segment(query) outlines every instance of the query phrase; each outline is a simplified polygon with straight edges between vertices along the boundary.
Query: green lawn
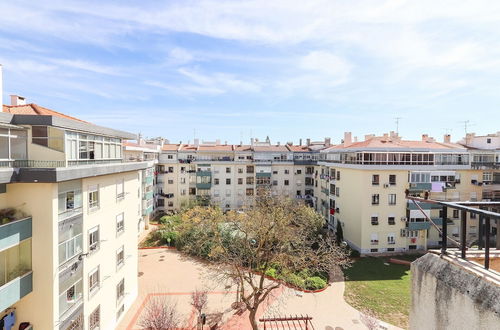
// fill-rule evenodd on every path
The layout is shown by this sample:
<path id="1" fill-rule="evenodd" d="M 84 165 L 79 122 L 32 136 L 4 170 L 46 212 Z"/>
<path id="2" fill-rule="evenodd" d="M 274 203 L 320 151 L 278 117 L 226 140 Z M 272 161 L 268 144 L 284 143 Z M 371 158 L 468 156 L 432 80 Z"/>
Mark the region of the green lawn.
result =
<path id="1" fill-rule="evenodd" d="M 364 257 L 355 261 L 351 267 L 345 270 L 346 284 L 345 297 L 346 301 L 358 310 L 371 310 L 379 319 L 403 328 L 407 328 L 410 305 L 410 290 L 411 286 L 410 279 L 410 270 L 409 266 L 393 264 L 383 265 L 389 258 Z M 396 258 L 412 261 L 419 256 L 396 256 Z"/>

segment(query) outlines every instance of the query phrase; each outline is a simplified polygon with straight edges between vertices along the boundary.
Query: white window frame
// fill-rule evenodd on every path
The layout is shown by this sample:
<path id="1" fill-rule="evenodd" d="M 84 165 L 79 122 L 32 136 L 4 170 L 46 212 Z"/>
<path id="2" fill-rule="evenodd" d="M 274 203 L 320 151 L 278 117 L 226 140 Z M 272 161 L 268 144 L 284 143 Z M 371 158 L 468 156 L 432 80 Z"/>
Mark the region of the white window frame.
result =
<path id="1" fill-rule="evenodd" d="M 116 269 L 118 270 L 122 268 L 124 266 L 125 262 L 124 246 L 122 245 L 116 252 Z M 119 256 L 121 254 L 122 256 L 119 260 Z"/>
<path id="2" fill-rule="evenodd" d="M 116 302 L 118 306 L 121 302 L 122 302 L 125 295 L 125 285 L 124 278 L 122 278 L 120 282 L 116 285 Z"/>
<path id="3" fill-rule="evenodd" d="M 89 253 L 93 253 L 99 250 L 100 244 L 100 229 L 98 224 L 97 226 L 93 227 L 92 228 L 88 230 L 88 242 L 89 246 L 88 247 L 88 251 Z M 97 233 L 97 240 L 96 240 L 91 243 L 91 238 L 95 237 L 94 233 Z"/>
<path id="4" fill-rule="evenodd" d="M 125 196 L 124 183 L 124 179 L 120 179 L 122 180 L 117 181 L 116 186 L 116 197 L 117 201 L 123 200 Z"/>
<path id="5" fill-rule="evenodd" d="M 100 305 L 98 305 L 92 312 L 89 316 L 89 330 L 96 330 L 100 329 Z"/>
<path id="6" fill-rule="evenodd" d="M 116 235 L 117 237 L 124 233 L 125 229 L 125 220 L 124 213 L 122 212 L 116 216 Z"/>
<path id="7" fill-rule="evenodd" d="M 88 195 L 88 206 L 89 210 L 95 210 L 99 209 L 100 205 L 100 196 L 99 185 L 95 185 L 93 186 L 89 186 Z M 96 193 L 96 200 L 92 200 L 91 196 L 92 196 L 93 193 Z"/>
<path id="8" fill-rule="evenodd" d="M 100 266 L 95 267 L 91 272 L 90 271 L 88 276 L 89 290 L 89 296 L 99 291 L 100 287 Z"/>

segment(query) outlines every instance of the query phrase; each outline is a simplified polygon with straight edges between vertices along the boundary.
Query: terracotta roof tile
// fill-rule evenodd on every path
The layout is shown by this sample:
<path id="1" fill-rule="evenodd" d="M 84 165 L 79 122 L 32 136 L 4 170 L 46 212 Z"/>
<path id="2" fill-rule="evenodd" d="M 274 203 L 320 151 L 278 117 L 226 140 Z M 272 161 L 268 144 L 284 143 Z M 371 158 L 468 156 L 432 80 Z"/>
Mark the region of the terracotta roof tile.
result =
<path id="1" fill-rule="evenodd" d="M 233 145 L 201 145 L 198 147 L 198 151 L 232 151 L 234 150 Z"/>
<path id="2" fill-rule="evenodd" d="M 389 149 L 393 148 L 404 149 L 404 148 L 409 149 L 449 149 L 464 148 L 457 144 L 435 142 L 419 141 L 415 141 L 394 139 L 382 137 L 374 137 L 367 140 L 359 142 L 355 142 L 348 145 L 341 144 L 325 149 L 327 150 L 350 149 L 364 149 L 362 148 L 371 149 Z"/>
<path id="3" fill-rule="evenodd" d="M 31 104 L 13 106 L 11 105 L 3 105 L 3 112 L 12 114 L 25 115 L 39 115 L 54 116 L 78 121 L 86 123 L 89 122 L 70 116 L 66 115 L 62 113 L 37 105 L 33 103 L 29 103 Z"/>
<path id="4" fill-rule="evenodd" d="M 289 151 L 287 147 L 283 145 L 273 145 L 269 146 L 254 146 L 254 150 L 257 152 L 287 152 Z"/>
<path id="5" fill-rule="evenodd" d="M 177 151 L 180 145 L 181 144 L 164 144 L 162 148 L 163 151 Z"/>

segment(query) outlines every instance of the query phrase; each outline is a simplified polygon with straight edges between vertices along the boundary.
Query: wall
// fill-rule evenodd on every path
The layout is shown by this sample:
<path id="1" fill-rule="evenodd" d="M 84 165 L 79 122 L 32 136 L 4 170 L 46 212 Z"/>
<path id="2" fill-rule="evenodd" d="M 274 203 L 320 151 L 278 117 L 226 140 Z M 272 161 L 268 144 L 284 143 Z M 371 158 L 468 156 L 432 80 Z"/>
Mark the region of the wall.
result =
<path id="1" fill-rule="evenodd" d="M 137 273 L 138 269 L 137 246 L 138 224 L 142 217 L 141 212 L 141 201 L 138 195 L 138 191 L 141 187 L 140 175 L 137 171 L 129 172 L 83 179 L 82 184 L 84 212 L 84 253 L 89 251 L 89 243 L 88 234 L 90 229 L 98 225 L 100 234 L 100 248 L 84 258 L 84 308 L 85 328 L 88 328 L 88 321 L 90 313 L 100 304 L 101 322 L 101 329 L 114 329 L 117 323 L 116 311 L 124 302 L 126 311 L 137 296 Z M 88 187 L 99 184 L 99 209 L 95 211 L 88 210 Z M 89 275 L 98 265 L 100 269 L 100 289 L 89 296 Z M 123 303 L 116 304 L 116 286 L 123 277 L 125 281 L 125 297 Z M 125 263 L 120 269 L 116 267 L 116 251 L 124 245 Z M 116 229 L 116 216 L 124 212 L 125 226 L 124 232 L 118 235 Z M 125 198 L 117 200 L 116 189 L 116 183 L 124 179 Z"/>
<path id="2" fill-rule="evenodd" d="M 7 185 L 7 192 L 4 201 L 5 205 L 0 205 L 0 207 L 14 207 L 20 209 L 25 213 L 32 216 L 32 259 L 33 281 L 33 292 L 27 295 L 14 305 L 17 313 L 17 322 L 15 329 L 21 321 L 29 321 L 38 329 L 50 329 L 55 328 L 58 321 L 58 312 L 56 303 L 58 298 L 57 273 L 57 258 L 58 252 L 57 237 L 58 225 L 53 219 L 57 219 L 57 185 L 48 183 L 18 183 Z"/>
<path id="3" fill-rule="evenodd" d="M 447 258 L 443 258 L 429 253 L 413 262 L 411 266 L 412 278 L 412 301 L 410 315 L 410 329 L 418 330 L 437 329 L 498 329 L 500 322 L 500 281 L 487 281 L 481 275 L 452 262 Z"/>

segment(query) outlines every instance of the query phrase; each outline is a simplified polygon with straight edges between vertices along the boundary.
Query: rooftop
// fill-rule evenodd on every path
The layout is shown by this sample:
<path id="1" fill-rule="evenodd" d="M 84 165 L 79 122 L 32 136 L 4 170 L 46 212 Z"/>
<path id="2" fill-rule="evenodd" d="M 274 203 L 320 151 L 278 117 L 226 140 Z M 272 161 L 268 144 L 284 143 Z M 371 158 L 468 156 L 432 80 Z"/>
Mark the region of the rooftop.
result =
<path id="1" fill-rule="evenodd" d="M 89 123 L 85 121 L 50 109 L 46 108 L 33 103 L 22 105 L 3 105 L 3 112 L 20 115 L 41 115 L 54 116 L 78 121 L 86 123 Z"/>

